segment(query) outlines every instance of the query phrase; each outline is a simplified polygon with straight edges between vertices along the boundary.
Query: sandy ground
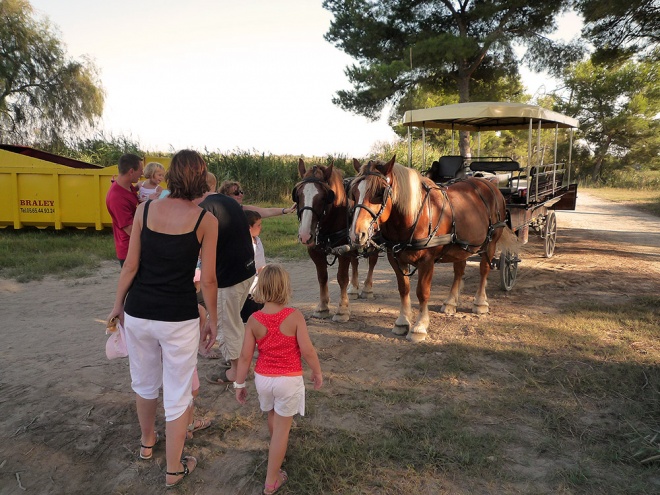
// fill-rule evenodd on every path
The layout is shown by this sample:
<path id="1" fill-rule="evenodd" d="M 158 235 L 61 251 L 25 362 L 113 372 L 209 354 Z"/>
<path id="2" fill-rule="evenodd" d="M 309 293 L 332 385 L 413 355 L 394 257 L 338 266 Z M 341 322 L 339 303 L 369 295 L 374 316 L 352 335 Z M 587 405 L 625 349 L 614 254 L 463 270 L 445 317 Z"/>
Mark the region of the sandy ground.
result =
<path id="1" fill-rule="evenodd" d="M 119 270 L 117 263 L 105 263 L 95 275 L 79 280 L 47 280 L 22 284 L 0 278 L 0 328 L 5 343 L 0 352 L 0 494 L 23 494 L 162 493 L 164 489 L 164 445 L 156 447 L 153 461 L 138 461 L 139 434 L 126 359 L 109 361 L 104 356 L 104 319 L 111 308 Z M 660 282 L 660 219 L 579 193 L 577 212 L 558 212 L 559 234 L 554 258 L 544 259 L 541 241 L 533 236 L 523 249 L 517 282 L 511 293 L 499 290 L 499 272 L 492 271 L 488 290 L 491 306 L 490 318 L 506 318 L 508 314 L 531 315 L 556 312 L 578 298 L 620 301 L 638 294 L 656 295 Z M 267 432 L 253 393 L 251 402 L 241 409 L 230 391 L 203 382 L 198 403 L 200 412 L 215 420 L 214 425 L 187 443 L 186 452 L 199 457 L 199 467 L 179 492 L 202 494 L 261 494 L 262 480 L 253 477 L 255 462 L 266 462 Z M 309 318 L 310 332 L 321 357 L 329 393 L 360 372 L 377 382 L 391 374 L 402 352 L 414 345 L 390 332 L 399 307 L 392 269 L 384 259 L 377 265 L 373 300 L 352 302 L 352 319 L 343 325 Z M 446 322 L 478 318 L 469 313 L 478 277 L 477 264 L 469 263 L 458 315 L 450 317 L 437 313 L 447 293 L 452 267 L 438 264 L 434 278 L 431 327 L 428 340 L 441 342 Z M 295 284 L 294 303 L 309 317 L 319 295 L 311 261 L 286 263 Z M 251 435 L 237 434 L 230 425 L 242 416 L 256 424 Z M 200 376 L 214 370 L 215 361 L 199 360 Z M 338 287 L 334 281 L 331 287 L 332 304 L 337 302 Z M 364 352 L 368 343 L 378 354 Z M 157 427 L 164 431 L 162 412 Z"/>

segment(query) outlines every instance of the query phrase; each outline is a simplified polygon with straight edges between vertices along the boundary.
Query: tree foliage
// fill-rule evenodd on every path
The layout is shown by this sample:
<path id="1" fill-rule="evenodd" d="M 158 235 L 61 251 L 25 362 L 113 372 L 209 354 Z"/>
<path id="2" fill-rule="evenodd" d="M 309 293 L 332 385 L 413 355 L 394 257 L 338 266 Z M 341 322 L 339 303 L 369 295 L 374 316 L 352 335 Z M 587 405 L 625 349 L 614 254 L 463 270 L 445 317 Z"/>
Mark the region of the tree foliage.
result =
<path id="1" fill-rule="evenodd" d="M 577 117 L 581 123 L 581 133 L 588 145 L 593 158 L 592 177 L 595 181 L 600 179 L 605 165 L 614 168 L 630 167 L 637 168 L 660 168 L 660 121 L 656 118 L 660 111 L 660 66 L 650 61 L 598 64 L 590 60 L 572 65 L 565 75 L 564 82 L 570 93 L 570 99 L 562 103 L 562 110 Z"/>
<path id="2" fill-rule="evenodd" d="M 535 54 L 533 58 L 536 68 L 549 67 L 559 72 L 557 53 L 562 53 L 562 60 L 574 60 L 580 51 L 552 41 L 544 36 L 556 30 L 555 16 L 569 7 L 570 0 L 547 0 L 543 2 L 531 2 L 520 0 L 495 0 L 486 2 L 473 0 L 325 0 L 322 5 L 335 16 L 325 38 L 358 62 L 345 70 L 354 89 L 339 91 L 333 101 L 342 108 L 376 120 L 386 104 L 394 104 L 395 113 L 401 113 L 400 102 L 428 92 L 457 94 L 459 102 L 473 101 L 473 88 L 479 88 L 484 98 L 493 96 L 495 82 L 503 79 L 518 80 L 518 63 L 513 44 L 525 45 Z"/>
<path id="3" fill-rule="evenodd" d="M 592 41 L 597 50 L 595 56 L 595 60 L 629 57 L 637 54 L 652 51 L 660 47 L 660 2 L 656 0 L 577 0 L 577 7 L 584 17 L 585 26 L 583 30 L 583 36 Z"/>
<path id="4" fill-rule="evenodd" d="M 63 44 L 48 21 L 35 18 L 31 5 L 25 0 L 0 0 L 0 141 L 11 141 L 24 144 L 45 143 L 63 139 L 87 127 L 93 127 L 102 113 L 104 101 L 104 93 L 98 80 L 96 67 L 89 59 L 73 60 L 68 57 Z"/>

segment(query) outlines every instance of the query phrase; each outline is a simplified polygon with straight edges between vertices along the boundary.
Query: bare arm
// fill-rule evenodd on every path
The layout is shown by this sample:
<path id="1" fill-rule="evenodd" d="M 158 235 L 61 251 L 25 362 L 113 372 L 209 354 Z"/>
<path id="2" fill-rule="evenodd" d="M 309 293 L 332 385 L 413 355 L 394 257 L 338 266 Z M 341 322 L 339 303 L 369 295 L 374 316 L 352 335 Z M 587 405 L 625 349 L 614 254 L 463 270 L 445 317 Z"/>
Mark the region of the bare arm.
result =
<path id="1" fill-rule="evenodd" d="M 244 384 L 249 370 L 254 352 L 256 341 L 253 331 L 253 325 L 255 325 L 255 320 L 251 315 L 246 325 L 244 340 L 242 349 L 238 361 L 235 383 Z M 236 389 L 236 398 L 239 403 L 244 404 L 246 403 L 247 395 L 247 391 L 245 387 Z"/>
<path id="2" fill-rule="evenodd" d="M 272 208 L 261 207 L 250 205 L 243 205 L 243 209 L 251 210 L 256 212 L 260 214 L 262 218 L 266 218 L 275 216 L 279 216 L 295 212 L 296 210 L 296 204 L 294 203 L 291 207 L 285 208 L 272 207 Z"/>
<path id="3" fill-rule="evenodd" d="M 304 317 L 300 311 L 296 310 L 292 316 L 294 317 L 297 330 L 296 333 L 298 343 L 303 358 L 312 371 L 312 380 L 314 384 L 314 389 L 318 390 L 322 387 L 323 379 L 320 363 L 317 353 L 311 341 Z"/>
<path id="4" fill-rule="evenodd" d="M 132 228 L 129 245 L 127 256 L 120 274 L 114 306 L 108 318 L 108 323 L 113 317 L 118 316 L 123 326 L 124 314 L 124 302 L 128 291 L 133 282 L 139 266 L 140 259 L 141 243 L 140 234 L 142 227 L 142 222 L 144 205 L 142 203 L 136 211 L 135 218 Z"/>
<path id="5" fill-rule="evenodd" d="M 200 229 L 202 235 L 201 260 L 201 275 L 200 280 L 202 293 L 209 316 L 205 326 L 201 330 L 200 340 L 204 349 L 209 350 L 214 345 L 217 335 L 217 289 L 216 266 L 216 248 L 218 232 L 217 219 L 211 214 L 205 214 L 200 225 Z"/>

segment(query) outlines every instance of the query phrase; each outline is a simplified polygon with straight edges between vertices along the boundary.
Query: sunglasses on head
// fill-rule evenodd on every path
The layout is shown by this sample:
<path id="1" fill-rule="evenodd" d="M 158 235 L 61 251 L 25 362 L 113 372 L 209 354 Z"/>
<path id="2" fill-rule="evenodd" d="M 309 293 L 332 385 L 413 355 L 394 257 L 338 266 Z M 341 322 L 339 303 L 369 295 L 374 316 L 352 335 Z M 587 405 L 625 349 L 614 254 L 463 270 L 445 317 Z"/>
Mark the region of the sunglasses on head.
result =
<path id="1" fill-rule="evenodd" d="M 242 195 L 244 194 L 243 190 L 239 189 L 237 190 L 236 190 L 231 194 L 235 196 Z"/>

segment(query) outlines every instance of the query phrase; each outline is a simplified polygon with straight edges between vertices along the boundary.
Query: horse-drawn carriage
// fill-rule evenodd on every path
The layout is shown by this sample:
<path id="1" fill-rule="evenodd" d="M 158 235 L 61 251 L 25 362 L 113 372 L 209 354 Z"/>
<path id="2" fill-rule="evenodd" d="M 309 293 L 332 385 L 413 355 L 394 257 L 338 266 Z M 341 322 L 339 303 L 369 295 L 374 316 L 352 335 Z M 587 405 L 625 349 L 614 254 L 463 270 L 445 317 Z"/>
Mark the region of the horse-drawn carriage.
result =
<path id="1" fill-rule="evenodd" d="M 480 257 L 480 280 L 471 310 L 478 314 L 488 313 L 489 307 L 486 291 L 487 278 L 492 266 L 500 268 L 502 288 L 510 290 L 516 278 L 518 262 L 516 245 L 526 242 L 530 226 L 545 238 L 545 256 L 553 256 L 556 239 L 556 220 L 553 209 L 575 209 L 576 185 L 570 184 L 570 153 L 567 167 L 557 161 L 557 132 L 559 128 L 575 129 L 579 124 L 576 120 L 535 106 L 506 103 L 470 103 L 406 112 L 403 125 L 421 127 L 423 137 L 428 127 L 473 131 L 515 129 L 529 129 L 528 156 L 525 164 L 508 157 L 484 157 L 468 158 L 456 155 L 441 158 L 432 168 L 430 174 L 435 180 L 422 175 L 417 169 L 396 163 L 394 158 L 387 162 L 371 160 L 363 164 L 354 159 L 357 176 L 351 181 L 347 192 L 332 166 L 314 166 L 307 169 L 301 160 L 299 167 L 301 181 L 294 187 L 293 198 L 298 204 L 299 240 L 308 246 L 310 257 L 315 261 L 320 287 L 320 302 L 315 315 L 328 316 L 327 269 L 324 258 L 329 254 L 340 258 L 338 280 L 342 294 L 334 320 L 346 321 L 349 317 L 347 292 L 349 263 L 356 263 L 356 252 L 370 257 L 370 272 L 364 287 L 370 289 L 372 271 L 379 251 L 385 251 L 396 276 L 401 300 L 400 312 L 391 331 L 414 341 L 424 340 L 430 321 L 428 305 L 435 262 L 453 263 L 454 281 L 440 311 L 451 314 L 456 312 L 467 260 L 476 255 Z M 553 163 L 544 163 L 541 142 L 541 129 L 555 128 L 555 151 Z M 418 276 L 416 293 L 419 301 L 419 312 L 414 323 L 410 295 L 410 275 L 416 272 Z M 531 142 L 535 128 L 538 133 L 536 149 Z M 496 259 L 496 247 L 503 253 Z"/>
<path id="2" fill-rule="evenodd" d="M 502 287 L 511 289 L 517 273 L 516 245 L 527 240 L 529 226 L 540 229 L 546 240 L 546 255 L 553 255 L 556 236 L 556 222 L 553 209 L 575 207 L 576 187 L 570 184 L 570 168 L 559 164 L 555 150 L 554 163 L 544 165 L 540 150 L 540 133 L 536 151 L 532 145 L 532 132 L 550 127 L 574 129 L 578 124 L 577 120 L 530 105 L 489 103 L 470 103 L 406 112 L 403 125 L 421 127 L 423 138 L 428 127 L 473 131 L 515 129 L 529 129 L 527 164 L 523 166 L 511 158 L 481 157 L 470 159 L 452 154 L 435 164 L 440 180 L 436 182 L 420 174 L 416 169 L 395 163 L 394 158 L 387 162 L 372 160 L 364 164 L 355 163 L 358 174 L 352 183 L 349 196 L 354 208 L 349 233 L 350 243 L 360 251 L 376 246 L 387 251 L 388 260 L 396 273 L 401 302 L 400 312 L 392 331 L 414 341 L 424 340 L 430 321 L 428 306 L 435 263 L 454 263 L 454 281 L 440 311 L 451 314 L 456 312 L 467 260 L 476 255 L 480 258 L 480 280 L 471 310 L 478 314 L 488 313 L 489 305 L 486 293 L 487 278 L 492 266 L 500 267 Z M 419 312 L 414 323 L 410 299 L 410 275 L 418 271 L 417 292 Z M 496 247 L 502 251 L 500 258 L 495 259 Z"/>
<path id="3" fill-rule="evenodd" d="M 433 163 L 427 174 L 435 183 L 448 184 L 457 179 L 470 176 L 486 177 L 495 183 L 505 199 L 507 211 L 507 224 L 523 244 L 527 242 L 530 228 L 544 240 L 544 255 L 549 258 L 554 254 L 557 233 L 556 210 L 574 210 L 577 196 L 577 183 L 571 183 L 571 157 L 573 130 L 580 125 L 576 119 L 536 106 L 516 103 L 475 102 L 409 111 L 404 114 L 403 125 L 421 128 L 424 138 L 427 128 L 449 129 L 453 132 L 462 131 L 477 132 L 479 144 L 482 131 L 528 130 L 527 156 L 515 159 L 504 156 L 483 156 L 465 157 L 458 155 L 443 156 Z M 509 291 L 513 287 L 517 274 L 519 259 L 514 252 L 504 249 L 497 262 L 502 289 Z M 554 129 L 554 153 L 549 161 L 545 160 L 546 154 L 541 142 L 541 129 Z M 558 143 L 559 129 L 569 129 L 568 155 L 565 161 L 558 160 Z"/>

